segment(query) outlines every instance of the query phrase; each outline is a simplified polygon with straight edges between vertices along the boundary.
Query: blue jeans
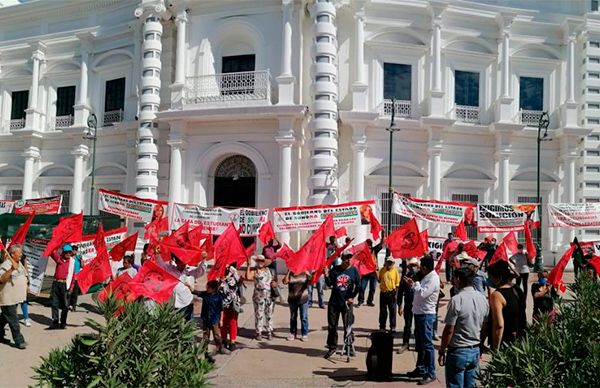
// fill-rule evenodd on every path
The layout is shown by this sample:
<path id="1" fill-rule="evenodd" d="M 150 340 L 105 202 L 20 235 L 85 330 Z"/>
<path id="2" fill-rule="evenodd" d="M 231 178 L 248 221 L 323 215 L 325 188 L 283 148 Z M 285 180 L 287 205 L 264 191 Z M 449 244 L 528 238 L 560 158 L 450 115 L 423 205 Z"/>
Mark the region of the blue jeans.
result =
<path id="1" fill-rule="evenodd" d="M 316 286 L 318 297 L 318 303 L 320 307 L 325 305 L 324 304 L 323 291 L 324 279 L 324 275 L 321 275 L 321 276 L 318 281 L 317 280 Z M 309 297 L 308 303 L 308 307 L 312 306 L 313 297 L 312 299 L 314 285 L 310 284 L 307 289 Z"/>
<path id="2" fill-rule="evenodd" d="M 476 377 L 478 369 L 480 350 L 478 346 L 471 348 L 449 348 L 446 356 L 445 375 L 447 387 L 456 388 L 469 388 L 476 387 Z"/>
<path id="3" fill-rule="evenodd" d="M 436 318 L 436 314 L 414 314 L 415 326 L 415 342 L 417 354 L 417 361 L 416 368 L 421 375 L 434 379 L 436 378 L 435 359 L 435 351 L 433 343 L 433 325 Z"/>
<path id="4" fill-rule="evenodd" d="M 293 336 L 297 334 L 297 325 L 298 311 L 300 312 L 301 330 L 301 336 L 308 336 L 308 302 L 301 304 L 289 304 L 290 312 L 290 332 Z"/>
<path id="5" fill-rule="evenodd" d="M 25 320 L 29 319 L 28 308 L 28 303 L 29 302 L 25 301 L 24 302 L 20 304 L 22 312 L 23 318 Z"/>
<path id="6" fill-rule="evenodd" d="M 375 272 L 363 275 L 361 278 L 359 290 L 358 300 L 359 304 L 363 304 L 365 301 L 365 292 L 368 284 L 369 288 L 369 291 L 367 299 L 367 303 L 369 304 L 373 303 L 375 292 L 376 285 L 377 281 L 377 277 Z"/>

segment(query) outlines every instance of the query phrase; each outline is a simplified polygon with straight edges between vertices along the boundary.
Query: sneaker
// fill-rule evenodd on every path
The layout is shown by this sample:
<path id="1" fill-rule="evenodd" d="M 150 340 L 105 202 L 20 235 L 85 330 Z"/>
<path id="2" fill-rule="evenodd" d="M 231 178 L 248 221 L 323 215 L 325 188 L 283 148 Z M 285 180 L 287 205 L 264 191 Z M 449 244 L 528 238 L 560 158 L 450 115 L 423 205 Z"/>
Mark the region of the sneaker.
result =
<path id="1" fill-rule="evenodd" d="M 67 329 L 66 328 L 66 323 L 61 323 L 59 327 L 61 330 Z"/>
<path id="2" fill-rule="evenodd" d="M 368 306 L 373 307 L 376 305 L 372 302 L 368 302 L 367 305 Z"/>
<path id="3" fill-rule="evenodd" d="M 29 318 L 24 320 L 24 325 L 27 327 L 31 327 L 31 321 Z"/>
<path id="4" fill-rule="evenodd" d="M 11 341 L 7 338 L 5 337 L 1 337 L 0 339 L 0 343 L 5 344 L 10 344 Z"/>
<path id="5" fill-rule="evenodd" d="M 349 352 L 349 356 L 351 357 L 355 357 L 356 353 L 355 355 L 355 351 L 353 347 L 352 347 Z"/>
<path id="6" fill-rule="evenodd" d="M 416 384 L 419 385 L 427 385 L 437 380 L 430 377 L 425 377 L 427 378 L 424 378 Z"/>
<path id="7" fill-rule="evenodd" d="M 206 353 L 205 357 L 208 362 L 212 364 L 214 364 L 216 361 L 211 355 L 207 354 Z"/>
<path id="8" fill-rule="evenodd" d="M 286 340 L 289 341 L 294 341 L 295 339 L 295 335 L 293 334 L 291 334 L 287 336 Z"/>
<path id="9" fill-rule="evenodd" d="M 27 345 L 27 343 L 25 342 L 23 342 L 19 344 L 14 345 L 17 346 L 15 347 L 22 350 L 26 349 Z"/>
<path id="10" fill-rule="evenodd" d="M 49 327 L 48 329 L 51 330 L 55 330 L 59 329 L 59 324 L 57 322 L 53 322 Z"/>
<path id="11" fill-rule="evenodd" d="M 325 305 L 319 305 L 320 310 L 321 309 L 325 309 Z"/>
<path id="12" fill-rule="evenodd" d="M 331 348 L 333 349 L 329 349 L 327 353 L 326 353 L 324 357 L 325 359 L 329 359 L 331 356 L 335 354 L 336 350 L 335 348 Z"/>
<path id="13" fill-rule="evenodd" d="M 258 341 L 262 341 L 263 339 L 262 335 L 259 332 L 257 335 L 256 333 L 255 339 Z"/>
<path id="14" fill-rule="evenodd" d="M 225 348 L 226 347 L 221 347 L 218 351 L 219 355 L 220 354 L 226 355 L 231 354 L 231 351 Z"/>
<path id="15" fill-rule="evenodd" d="M 424 379 L 424 375 L 420 373 L 416 368 L 415 370 L 414 370 L 410 372 L 406 373 L 406 376 L 410 378 L 419 378 Z"/>
<path id="16" fill-rule="evenodd" d="M 231 342 L 229 346 L 229 350 L 232 352 L 236 350 L 237 348 L 237 347 L 235 342 Z"/>
<path id="17" fill-rule="evenodd" d="M 273 336 L 272 332 L 268 332 L 267 335 L 267 340 L 272 340 Z"/>
<path id="18" fill-rule="evenodd" d="M 308 337 L 307 335 L 303 335 L 300 340 L 303 342 L 304 342 L 308 341 Z"/>

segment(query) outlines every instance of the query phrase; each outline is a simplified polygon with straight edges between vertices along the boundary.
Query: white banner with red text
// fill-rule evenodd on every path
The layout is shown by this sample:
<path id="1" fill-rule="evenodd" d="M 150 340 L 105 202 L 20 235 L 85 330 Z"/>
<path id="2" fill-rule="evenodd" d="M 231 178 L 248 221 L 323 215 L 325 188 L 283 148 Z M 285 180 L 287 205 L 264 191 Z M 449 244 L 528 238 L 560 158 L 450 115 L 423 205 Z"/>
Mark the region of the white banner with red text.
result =
<path id="1" fill-rule="evenodd" d="M 314 230 L 320 227 L 329 213 L 333 214 L 333 220 L 336 229 L 345 226 L 349 226 L 370 225 L 371 216 L 374 216 L 374 212 L 375 201 L 371 200 L 367 200 L 334 205 L 299 206 L 297 207 L 277 208 L 273 209 L 273 227 L 276 232 L 284 232 L 302 230 Z"/>
<path id="2" fill-rule="evenodd" d="M 558 203 L 554 204 L 548 204 L 548 210 L 550 227 L 581 228 L 596 227 L 600 227 L 600 203 Z"/>
<path id="3" fill-rule="evenodd" d="M 404 217 L 417 219 L 440 224 L 457 225 L 463 220 L 466 226 L 475 226 L 475 212 L 476 204 L 457 202 L 422 199 L 408 197 L 398 193 L 394 193 L 392 208 L 392 212 Z"/>
<path id="4" fill-rule="evenodd" d="M 34 213 L 38 215 L 43 214 L 60 214 L 60 211 L 62 203 L 62 196 L 52 196 L 54 197 L 50 197 L 22 200 L 4 200 L 0 201 L 0 214 L 4 214 L 9 213 L 21 215 L 28 215 Z"/>
<path id="5" fill-rule="evenodd" d="M 230 223 L 233 223 L 236 228 L 241 228 L 241 236 L 245 237 L 258 235 L 261 226 L 268 221 L 269 209 L 240 208 L 234 209 L 227 209 L 219 207 L 208 208 L 193 204 L 174 203 L 172 211 L 172 219 L 170 229 L 177 229 L 188 221 L 191 228 L 202 225 L 207 232 L 209 231 L 214 235 L 218 235 L 222 234 Z"/>
<path id="6" fill-rule="evenodd" d="M 27 260 L 30 279 L 29 290 L 30 294 L 39 295 L 42 289 L 42 285 L 44 280 L 48 260 L 48 256 L 41 256 L 49 240 L 43 240 L 27 239 L 22 247 L 23 254 L 25 255 Z"/>
<path id="7" fill-rule="evenodd" d="M 501 233 L 514 231 L 516 232 L 524 230 L 524 225 L 526 220 L 530 220 L 534 223 L 533 227 L 539 227 L 539 213 L 537 204 L 477 204 L 477 228 L 479 233 Z"/>
<path id="8" fill-rule="evenodd" d="M 166 215 L 166 208 L 169 202 L 149 199 L 145 199 L 130 195 L 123 194 L 103 189 L 98 190 L 99 196 L 98 209 L 105 212 L 127 218 L 136 221 L 142 221 L 148 223 L 156 219 L 159 219 Z"/>

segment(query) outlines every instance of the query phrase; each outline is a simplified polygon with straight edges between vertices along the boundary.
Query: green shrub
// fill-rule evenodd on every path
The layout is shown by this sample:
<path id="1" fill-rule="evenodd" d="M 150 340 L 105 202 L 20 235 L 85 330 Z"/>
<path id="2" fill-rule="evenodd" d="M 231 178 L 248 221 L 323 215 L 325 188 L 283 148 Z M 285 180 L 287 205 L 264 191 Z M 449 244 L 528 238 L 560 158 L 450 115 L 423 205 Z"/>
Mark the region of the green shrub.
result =
<path id="1" fill-rule="evenodd" d="M 207 385 L 206 374 L 212 367 L 204 357 L 206 342 L 196 342 L 194 323 L 186 321 L 171 305 L 162 305 L 151 311 L 142 304 L 134 303 L 124 305 L 121 314 L 114 314 L 121 306 L 110 297 L 106 303 L 99 303 L 99 307 L 105 319 L 106 325 L 89 319 L 87 324 L 95 330 L 96 334 L 76 335 L 65 349 L 53 349 L 47 357 L 42 357 L 42 364 L 34 369 L 38 386 L 50 387 L 202 387 Z"/>
<path id="2" fill-rule="evenodd" d="M 584 274 L 570 287 L 575 297 L 572 301 L 560 300 L 557 305 L 558 312 L 555 321 L 551 324 L 548 317 L 530 327 L 525 337 L 515 342 L 512 346 L 503 348 L 492 354 L 492 358 L 482 371 L 480 377 L 481 383 L 487 387 L 567 387 L 571 388 L 600 386 L 600 283 L 594 281 Z"/>

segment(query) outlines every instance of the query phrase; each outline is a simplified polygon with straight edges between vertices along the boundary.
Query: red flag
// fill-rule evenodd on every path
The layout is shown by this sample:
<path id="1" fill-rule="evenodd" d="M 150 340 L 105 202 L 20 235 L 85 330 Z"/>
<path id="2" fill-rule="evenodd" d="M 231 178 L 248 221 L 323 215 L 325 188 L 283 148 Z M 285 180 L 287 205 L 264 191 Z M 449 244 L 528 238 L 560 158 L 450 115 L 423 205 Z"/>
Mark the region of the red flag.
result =
<path id="1" fill-rule="evenodd" d="M 42 256 L 48 256 L 51 254 L 65 243 L 70 242 L 82 241 L 83 219 L 83 213 L 73 215 L 60 218 L 59 224 L 53 229 L 52 236 L 45 249 Z"/>
<path id="2" fill-rule="evenodd" d="M 122 260 L 124 256 L 127 251 L 134 251 L 135 249 L 138 237 L 138 231 L 136 233 L 128 237 L 113 247 L 109 253 L 110 257 L 113 261 L 118 261 Z"/>
<path id="3" fill-rule="evenodd" d="M 383 229 L 380 223 L 377 219 L 373 213 L 371 213 L 370 216 L 370 231 L 374 240 L 377 241 L 380 237 L 380 235 Z"/>
<path id="4" fill-rule="evenodd" d="M 193 229 L 189 231 L 188 236 L 190 245 L 194 247 L 200 247 L 201 245 L 201 241 L 209 236 L 209 234 L 205 234 L 203 231 L 203 226 L 201 223 L 200 225 Z"/>
<path id="5" fill-rule="evenodd" d="M 549 284 L 563 292 L 566 290 L 563 281 L 563 276 L 564 270 L 570 260 L 575 249 L 575 245 L 571 244 L 569 249 L 565 252 L 559 261 L 555 266 L 550 272 L 547 279 L 548 284 Z"/>
<path id="6" fill-rule="evenodd" d="M 421 236 L 415 219 L 413 218 L 406 223 L 395 230 L 387 237 L 386 242 L 392 252 L 392 256 L 396 258 L 405 258 L 425 255 L 426 251 L 421 240 Z"/>
<path id="7" fill-rule="evenodd" d="M 506 250 L 506 246 L 503 240 L 497 247 L 488 265 L 492 265 L 498 261 L 501 260 L 508 262 L 509 260 Z"/>
<path id="8" fill-rule="evenodd" d="M 443 258 L 443 252 L 442 255 L 440 255 L 438 262 L 435 267 L 435 271 L 439 276 L 439 272 L 440 274 L 442 264 L 445 260 Z"/>
<path id="9" fill-rule="evenodd" d="M 5 250 L 6 248 L 0 239 L 0 250 Z"/>
<path id="10" fill-rule="evenodd" d="M 350 244 L 353 240 L 353 239 L 344 244 L 344 245 L 336 249 L 327 259 L 324 263 L 323 266 L 318 269 L 314 273 L 311 281 L 312 285 L 315 285 L 318 281 L 322 274 L 324 273 L 325 269 L 329 267 L 333 262 Z"/>
<path id="11" fill-rule="evenodd" d="M 594 255 L 588 262 L 588 264 L 592 266 L 598 275 L 599 273 L 600 275 L 600 257 Z"/>
<path id="12" fill-rule="evenodd" d="M 149 223 L 145 226 L 144 240 L 149 240 L 153 239 L 158 240 L 160 232 L 169 230 L 168 220 L 167 216 L 153 221 Z"/>
<path id="13" fill-rule="evenodd" d="M 190 242 L 188 234 L 189 232 L 189 221 L 186 221 L 185 223 L 172 233 L 168 236 L 167 236 L 161 241 L 171 245 L 178 246 L 183 248 L 189 246 Z"/>
<path id="14" fill-rule="evenodd" d="M 270 221 L 268 221 L 262 225 L 259 230 L 258 238 L 263 244 L 267 244 L 270 241 L 275 239 L 275 234 L 272 225 Z"/>
<path id="15" fill-rule="evenodd" d="M 128 283 L 131 291 L 136 297 L 144 296 L 153 300 L 159 303 L 163 303 L 169 300 L 172 294 L 174 287 L 179 283 L 178 279 L 152 260 L 147 260 L 142 266 L 134 278 Z"/>
<path id="16" fill-rule="evenodd" d="M 86 294 L 89 289 L 92 285 L 104 282 L 112 275 L 112 271 L 106 246 L 104 232 L 102 224 L 100 224 L 97 231 L 94 243 L 95 249 L 96 247 L 97 256 L 79 272 L 76 279 L 82 294 Z"/>
<path id="17" fill-rule="evenodd" d="M 275 253 L 276 258 L 280 258 L 283 260 L 287 263 L 291 260 L 293 259 L 294 252 L 285 242 L 280 249 Z"/>
<path id="18" fill-rule="evenodd" d="M 128 302 L 135 300 L 135 295 L 131 291 L 128 283 L 133 279 L 126 271 L 106 286 L 98 293 L 97 297 L 101 302 L 105 302 L 108 298 L 109 295 L 114 295 L 116 300 L 120 300 L 122 299 Z"/>
<path id="19" fill-rule="evenodd" d="M 237 262 L 238 266 L 247 260 L 246 252 L 242 243 L 240 236 L 232 222 L 226 229 L 217 239 L 214 245 L 214 253 L 215 263 L 208 274 L 208 280 L 214 280 L 222 277 L 225 271 L 227 265 L 233 262 Z"/>
<path id="20" fill-rule="evenodd" d="M 531 220 L 526 220 L 524 224 L 525 241 L 526 243 L 527 256 L 530 261 L 534 259 L 537 255 L 537 251 L 535 245 L 533 241 L 531 230 L 531 226 L 534 222 Z"/>
<path id="21" fill-rule="evenodd" d="M 205 239 L 201 247 L 201 249 L 207 253 L 207 255 L 206 260 L 210 260 L 214 258 L 214 249 L 213 238 L 212 234 L 209 234 Z"/>
<path id="22" fill-rule="evenodd" d="M 293 273 L 298 274 L 307 271 L 318 270 L 326 259 L 326 238 L 335 233 L 333 226 L 333 218 L 332 214 L 328 214 L 324 222 L 309 238 L 287 263 L 288 269 Z M 333 234 L 329 234 L 329 230 L 333 230 Z"/>
<path id="23" fill-rule="evenodd" d="M 468 239 L 468 237 L 466 229 L 463 220 L 461 220 L 454 232 L 454 235 L 459 239 L 462 241 L 467 241 Z"/>
<path id="24" fill-rule="evenodd" d="M 470 257 L 479 259 L 479 261 L 483 260 L 485 258 L 486 252 L 484 251 L 478 250 L 476 244 L 475 246 L 475 242 L 471 240 L 468 243 L 464 245 L 464 250 L 468 255 Z"/>
<path id="25" fill-rule="evenodd" d="M 9 246 L 14 244 L 18 244 L 22 245 L 25 241 L 28 232 L 35 215 L 35 211 L 34 213 L 30 214 L 25 222 L 19 228 L 15 233 L 12 238 Z"/>
<path id="26" fill-rule="evenodd" d="M 250 257 L 255 254 L 256 248 L 256 242 L 253 242 L 250 246 L 245 248 L 246 257 Z"/>
<path id="27" fill-rule="evenodd" d="M 164 261 L 170 261 L 173 255 L 186 264 L 192 266 L 197 266 L 202 260 L 202 254 L 203 252 L 200 247 L 181 247 L 177 245 L 170 245 L 169 242 L 162 241 L 160 244 L 161 250 L 161 256 Z"/>
<path id="28" fill-rule="evenodd" d="M 518 243 L 514 232 L 511 231 L 504 237 L 502 241 L 505 245 L 506 248 L 513 254 L 517 253 L 518 248 L 517 247 Z"/>
<path id="29" fill-rule="evenodd" d="M 377 267 L 368 245 L 366 241 L 353 247 L 353 252 L 354 256 L 352 260 L 352 264 L 358 269 L 360 276 L 377 271 Z"/>
<path id="30" fill-rule="evenodd" d="M 426 229 L 420 233 L 421 240 L 423 244 L 423 249 L 424 247 L 425 252 L 429 252 L 428 237 L 428 229 Z"/>
<path id="31" fill-rule="evenodd" d="M 340 237 L 348 236 L 347 228 L 345 227 L 341 227 L 337 229 L 336 229 L 334 233 L 336 239 L 342 238 Z"/>

